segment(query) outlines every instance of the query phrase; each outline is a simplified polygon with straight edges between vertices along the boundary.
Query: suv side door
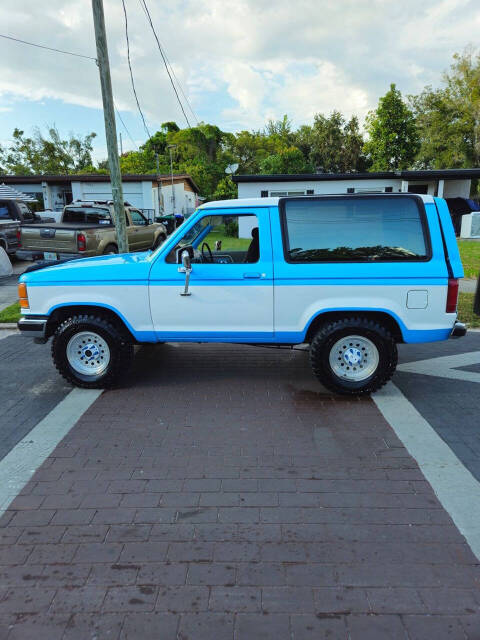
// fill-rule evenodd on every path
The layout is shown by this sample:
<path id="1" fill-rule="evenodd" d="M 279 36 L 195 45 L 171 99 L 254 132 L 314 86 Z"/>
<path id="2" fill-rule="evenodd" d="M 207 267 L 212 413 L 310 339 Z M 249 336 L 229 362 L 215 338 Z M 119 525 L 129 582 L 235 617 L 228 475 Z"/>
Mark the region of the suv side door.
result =
<path id="1" fill-rule="evenodd" d="M 156 256 L 150 272 L 150 303 L 153 323 L 158 339 L 162 341 L 203 340 L 210 342 L 269 342 L 273 340 L 273 265 L 269 208 L 221 209 L 215 208 L 202 210 L 182 225 L 164 244 Z M 195 246 L 195 257 L 192 263 L 188 296 L 184 296 L 185 274 L 179 271 L 180 266 L 176 261 L 179 247 L 185 244 Z M 212 232 L 216 228 L 224 229 L 217 242 Z M 214 262 L 210 262 L 210 255 L 206 243 L 211 250 Z M 212 221 L 218 222 L 219 218 L 224 218 L 217 227 Z M 251 249 L 257 241 L 256 252 Z"/>

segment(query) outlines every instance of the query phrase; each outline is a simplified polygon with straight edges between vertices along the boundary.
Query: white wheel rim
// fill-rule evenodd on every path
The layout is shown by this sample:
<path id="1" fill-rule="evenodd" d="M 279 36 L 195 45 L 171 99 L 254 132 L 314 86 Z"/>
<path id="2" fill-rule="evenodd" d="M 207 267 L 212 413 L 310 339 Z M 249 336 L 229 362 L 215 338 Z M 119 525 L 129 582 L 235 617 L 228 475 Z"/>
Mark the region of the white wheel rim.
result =
<path id="1" fill-rule="evenodd" d="M 105 339 L 96 333 L 92 332 L 79 332 L 70 339 L 67 345 L 66 353 L 68 362 L 74 371 L 82 375 L 96 377 L 104 373 L 108 366 L 110 361 L 110 351 Z"/>
<path id="2" fill-rule="evenodd" d="M 347 335 L 336 342 L 331 349 L 329 357 L 329 364 L 334 374 L 340 378 L 354 382 L 362 381 L 370 377 L 377 369 L 379 362 L 379 353 L 375 344 L 366 337 L 357 335 Z"/>

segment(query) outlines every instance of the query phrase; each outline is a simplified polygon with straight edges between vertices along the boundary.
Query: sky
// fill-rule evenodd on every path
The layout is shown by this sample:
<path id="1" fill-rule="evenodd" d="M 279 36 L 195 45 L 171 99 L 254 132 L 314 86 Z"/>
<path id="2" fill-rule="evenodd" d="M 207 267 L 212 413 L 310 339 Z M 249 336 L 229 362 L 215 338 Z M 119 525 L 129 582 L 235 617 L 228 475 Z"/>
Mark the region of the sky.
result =
<path id="1" fill-rule="evenodd" d="M 365 116 L 394 81 L 404 95 L 420 92 L 425 85 L 441 86 L 442 74 L 450 65 L 454 53 L 476 44 L 480 30 L 480 2 L 476 0 L 279 0 L 146 0 L 159 38 L 196 116 L 183 104 L 192 125 L 197 120 L 212 123 L 228 131 L 261 129 L 269 118 L 280 119 L 287 113 L 294 126 L 312 122 L 315 113 L 327 114 L 336 108 L 347 116 L 358 115 L 362 124 Z M 96 133 L 94 159 L 107 157 L 98 70 L 95 62 L 35 48 L 0 38 L 0 144 L 7 145 L 16 126 L 30 135 L 36 126 L 43 130 L 54 123 L 62 135 Z M 47 46 L 96 57 L 91 0 L 2 0 L 0 7 L 0 33 Z M 137 93 L 151 133 L 164 122 L 174 120 L 182 127 L 187 125 L 174 94 L 152 32 L 139 0 L 125 0 L 128 18 L 131 58 Z M 135 149 L 145 141 L 146 135 L 133 96 L 127 62 L 124 15 L 121 0 L 104 0 L 114 99 L 129 133 L 118 120 L 117 131 L 122 133 L 124 150 Z"/>

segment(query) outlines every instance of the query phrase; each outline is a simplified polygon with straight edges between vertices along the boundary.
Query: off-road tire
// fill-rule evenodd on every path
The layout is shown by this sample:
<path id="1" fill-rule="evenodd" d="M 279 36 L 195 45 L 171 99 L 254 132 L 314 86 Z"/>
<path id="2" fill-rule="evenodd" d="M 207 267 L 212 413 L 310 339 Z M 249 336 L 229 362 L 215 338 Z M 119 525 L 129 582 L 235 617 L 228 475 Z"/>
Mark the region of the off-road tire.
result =
<path id="1" fill-rule="evenodd" d="M 69 382 L 79 387 L 88 388 L 109 388 L 117 385 L 130 369 L 133 359 L 133 346 L 125 332 L 120 326 L 116 326 L 101 315 L 84 314 L 71 316 L 59 325 L 53 336 L 51 351 L 54 364 L 61 375 Z M 97 333 L 106 341 L 110 350 L 110 361 L 105 371 L 97 376 L 87 376 L 81 375 L 72 368 L 68 361 L 67 354 L 67 346 L 70 339 L 78 332 L 89 331 Z"/>
<path id="2" fill-rule="evenodd" d="M 105 248 L 102 255 L 117 254 L 119 253 L 117 245 L 110 243 Z"/>
<path id="3" fill-rule="evenodd" d="M 312 341 L 310 348 L 310 362 L 314 373 L 323 386 L 336 393 L 346 395 L 366 395 L 378 390 L 390 380 L 396 368 L 398 360 L 398 354 L 395 340 L 387 328 L 378 322 L 360 316 L 328 322 L 321 326 Z M 357 335 L 366 337 L 375 345 L 378 351 L 379 361 L 375 371 L 367 379 L 360 381 L 353 381 L 344 379 L 336 375 L 330 365 L 329 359 L 331 350 L 337 341 L 349 335 Z"/>

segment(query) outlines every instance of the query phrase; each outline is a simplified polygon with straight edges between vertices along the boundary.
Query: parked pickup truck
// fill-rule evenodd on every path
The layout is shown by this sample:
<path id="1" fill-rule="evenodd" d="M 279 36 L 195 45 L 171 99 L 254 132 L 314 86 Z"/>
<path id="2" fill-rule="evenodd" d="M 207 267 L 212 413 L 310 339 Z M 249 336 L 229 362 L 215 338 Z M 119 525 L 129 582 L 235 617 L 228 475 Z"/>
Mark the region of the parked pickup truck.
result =
<path id="1" fill-rule="evenodd" d="M 15 221 L 22 225 L 31 223 L 54 222 L 55 220 L 54 216 L 41 217 L 31 210 L 28 205 L 20 200 L 6 199 L 0 199 L 0 220 L 6 220 Z"/>
<path id="2" fill-rule="evenodd" d="M 78 257 L 87 257 L 118 253 L 116 231 L 113 221 L 113 204 L 109 201 L 82 202 L 77 201 L 65 207 L 60 222 L 45 224 L 33 224 L 23 227 L 21 231 L 21 249 L 17 251 L 18 257 L 26 259 L 54 261 L 58 259 Z M 166 226 L 160 223 L 150 223 L 139 210 L 125 203 L 125 211 L 129 251 L 142 251 L 159 246 L 167 237 Z"/>
<path id="3" fill-rule="evenodd" d="M 115 384 L 131 363 L 134 343 L 179 342 L 221 342 L 274 345 L 309 344 L 312 371 L 326 388 L 344 394 L 365 394 L 377 390 L 390 379 L 397 365 L 397 343 L 434 342 L 466 334 L 466 327 L 457 321 L 458 279 L 464 276 L 448 207 L 443 199 L 404 193 L 248 199 L 210 202 L 202 206 L 154 252 L 89 259 L 39 269 L 20 276 L 19 293 L 23 316 L 17 325 L 23 334 L 45 341 L 53 336 L 52 353 L 55 366 L 66 379 L 80 387 L 101 388 Z"/>
<path id="4" fill-rule="evenodd" d="M 7 254 L 12 255 L 17 251 L 20 243 L 19 239 L 20 235 L 20 224 L 17 222 L 6 220 L 0 218 L 0 246 L 4 249 Z"/>

